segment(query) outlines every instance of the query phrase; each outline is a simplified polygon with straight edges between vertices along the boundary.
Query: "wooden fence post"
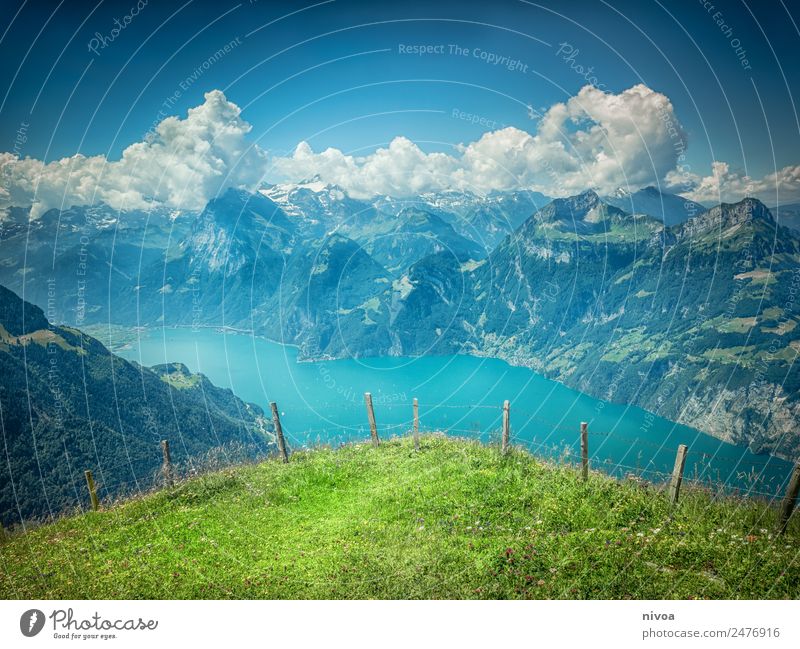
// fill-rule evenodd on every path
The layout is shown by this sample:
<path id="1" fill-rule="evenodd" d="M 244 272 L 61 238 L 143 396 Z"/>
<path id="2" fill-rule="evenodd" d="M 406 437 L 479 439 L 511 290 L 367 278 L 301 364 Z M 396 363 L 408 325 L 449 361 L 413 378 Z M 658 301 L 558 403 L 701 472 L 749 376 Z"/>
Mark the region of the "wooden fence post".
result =
<path id="1" fill-rule="evenodd" d="M 168 440 L 161 440 L 161 444 L 163 456 L 163 471 L 165 482 L 167 486 L 173 486 L 173 481 L 171 459 L 169 444 Z"/>
<path id="2" fill-rule="evenodd" d="M 373 406 L 371 394 L 370 392 L 365 392 L 365 399 L 371 434 L 372 445 L 376 447 L 379 445 L 379 440 Z"/>
<path id="3" fill-rule="evenodd" d="M 270 405 L 278 446 L 279 455 L 284 463 L 289 463 L 288 454 L 283 431 L 276 402 L 271 402 Z"/>
<path id="4" fill-rule="evenodd" d="M 413 402 L 413 433 L 414 447 L 415 451 L 419 451 L 419 418 L 418 399 L 414 397 Z"/>
<path id="5" fill-rule="evenodd" d="M 581 458 L 582 474 L 582 480 L 588 480 L 589 462 L 588 439 L 588 422 L 581 422 L 580 427 Z"/>
<path id="6" fill-rule="evenodd" d="M 669 496 L 670 502 L 673 506 L 678 502 L 687 452 L 687 446 L 681 443 L 678 448 L 669 488 Z"/>
<path id="7" fill-rule="evenodd" d="M 510 435 L 510 402 L 505 399 L 503 406 L 503 417 L 502 440 L 501 450 L 503 455 L 508 452 Z"/>
<path id="8" fill-rule="evenodd" d="M 800 463 L 796 463 L 794 467 L 781 507 L 778 533 L 782 534 L 786 531 L 791 516 L 796 504 L 800 490 Z"/>
<path id="9" fill-rule="evenodd" d="M 96 512 L 99 508 L 99 503 L 93 478 L 92 473 L 89 469 L 85 471 L 85 476 L 90 496 L 92 508 Z"/>

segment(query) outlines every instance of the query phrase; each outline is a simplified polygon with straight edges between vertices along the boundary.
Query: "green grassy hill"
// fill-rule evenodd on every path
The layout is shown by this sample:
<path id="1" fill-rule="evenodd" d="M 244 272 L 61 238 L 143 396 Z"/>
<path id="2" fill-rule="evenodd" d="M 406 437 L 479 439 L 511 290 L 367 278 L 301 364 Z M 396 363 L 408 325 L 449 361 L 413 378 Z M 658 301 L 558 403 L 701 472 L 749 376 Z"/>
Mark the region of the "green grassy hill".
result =
<path id="1" fill-rule="evenodd" d="M 665 495 L 655 487 L 617 481 L 595 472 L 585 484 L 573 467 L 544 464 L 521 450 L 502 457 L 497 448 L 431 435 L 417 453 L 408 439 L 386 442 L 376 449 L 365 444 L 295 453 L 287 465 L 274 461 L 213 473 L 103 511 L 71 517 L 7 539 L 0 547 L 0 597 L 16 598 L 799 598 L 800 590 L 800 525 L 795 515 L 785 537 L 772 536 L 778 513 L 762 503 L 734 499 L 714 500 L 706 493 L 686 489 L 672 517 Z"/>

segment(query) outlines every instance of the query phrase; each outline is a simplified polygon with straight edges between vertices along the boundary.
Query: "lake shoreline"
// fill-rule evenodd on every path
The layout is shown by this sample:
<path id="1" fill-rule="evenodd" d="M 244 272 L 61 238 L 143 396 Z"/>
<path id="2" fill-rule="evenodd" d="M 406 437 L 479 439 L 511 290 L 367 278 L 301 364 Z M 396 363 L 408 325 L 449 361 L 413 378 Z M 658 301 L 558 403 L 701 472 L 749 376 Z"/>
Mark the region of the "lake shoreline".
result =
<path id="1" fill-rule="evenodd" d="M 272 400 L 280 404 L 282 422 L 293 447 L 346 443 L 369 434 L 363 399 L 364 392 L 372 392 L 380 437 L 393 436 L 411 428 L 412 397 L 419 399 L 422 430 L 441 429 L 452 435 L 491 441 L 500 429 L 503 400 L 510 400 L 512 441 L 543 457 L 564 457 L 575 461 L 581 420 L 589 422 L 591 464 L 617 476 L 634 475 L 662 483 L 671 472 L 678 444 L 689 446 L 686 479 L 708 486 L 718 482 L 728 487 L 774 498 L 790 473 L 790 463 L 774 456 L 755 456 L 747 447 L 734 445 L 682 424 L 657 416 L 634 405 L 608 403 L 542 375 L 528 367 L 509 363 L 506 359 L 474 354 L 297 361 L 298 348 L 247 331 L 210 327 L 154 327 L 140 332 L 134 346 L 120 353 L 145 365 L 179 361 L 207 376 L 213 383 L 229 388 L 239 397 L 267 409 Z"/>

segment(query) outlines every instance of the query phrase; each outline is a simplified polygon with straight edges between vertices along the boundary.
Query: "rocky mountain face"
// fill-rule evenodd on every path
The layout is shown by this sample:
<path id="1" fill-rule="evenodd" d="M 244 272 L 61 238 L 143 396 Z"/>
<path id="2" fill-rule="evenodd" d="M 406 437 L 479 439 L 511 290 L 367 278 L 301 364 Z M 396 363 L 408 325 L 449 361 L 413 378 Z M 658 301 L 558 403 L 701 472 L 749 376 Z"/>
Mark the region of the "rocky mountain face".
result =
<path id="1" fill-rule="evenodd" d="M 232 190 L 210 203 L 201 214 L 162 218 L 154 243 L 141 244 L 142 226 L 127 233 L 116 224 L 107 226 L 116 235 L 114 253 L 106 251 L 108 230 L 99 229 L 82 244 L 92 252 L 86 265 L 102 287 L 89 294 L 83 317 L 98 322 L 238 327 L 300 346 L 301 359 L 437 353 L 466 353 L 496 356 L 528 367 L 602 399 L 633 404 L 756 450 L 794 457 L 800 452 L 800 435 L 791 431 L 800 392 L 794 360 L 800 343 L 797 326 L 798 235 L 776 223 L 770 211 L 753 199 L 706 210 L 689 201 L 648 188 L 630 195 L 600 198 L 594 191 L 537 205 L 540 197 L 522 192 L 478 196 L 456 191 L 407 199 L 354 200 L 338 188 L 314 183 L 298 187 L 267 186 L 258 195 Z M 41 287 L 43 261 L 20 273 L 19 238 L 0 241 L 0 283 Z M 47 290 L 40 288 L 35 300 L 43 307 L 54 302 L 53 317 L 69 322 L 76 296 L 48 301 Z M 47 258 L 47 239 L 33 236 L 29 258 Z"/>
<path id="2" fill-rule="evenodd" d="M 100 497 L 113 497 L 149 487 L 158 477 L 161 461 L 160 440 L 170 440 L 173 463 L 203 463 L 211 452 L 252 456 L 272 449 L 271 426 L 259 406 L 241 401 L 229 390 L 216 387 L 203 375 L 190 373 L 184 365 L 172 364 L 148 369 L 114 356 L 98 341 L 76 329 L 52 325 L 41 310 L 0 285 L 0 371 L 4 376 L 0 389 L 0 412 L 6 456 L 0 467 L 0 518 L 5 526 L 36 517 L 48 517 L 87 502 L 83 471 L 92 469 Z"/>
<path id="3" fill-rule="evenodd" d="M 754 198 L 712 209 L 687 222 L 665 229 L 654 219 L 623 214 L 590 193 L 550 204 L 504 241 L 484 263 L 460 275 L 467 299 L 446 301 L 436 289 L 447 285 L 441 276 L 416 277 L 405 301 L 416 316 L 421 313 L 416 292 L 427 296 L 430 323 L 419 317 L 420 328 L 429 331 L 451 321 L 434 346 L 440 351 L 485 354 L 527 366 L 601 399 L 631 403 L 752 449 L 797 458 L 800 454 L 800 437 L 790 430 L 800 411 L 800 378 L 795 361 L 800 344 L 797 328 L 800 242 L 790 231 L 777 225 L 768 210 Z M 401 353 L 416 353 L 410 345 Z"/>
<path id="4" fill-rule="evenodd" d="M 419 292 L 430 296 L 426 301 L 436 305 L 437 321 L 424 329 L 443 332 L 436 346 L 442 351 L 488 354 L 531 365 L 536 359 L 525 360 L 526 350 L 545 350 L 561 340 L 569 327 L 597 318 L 612 320 L 615 315 L 597 310 L 604 287 L 618 271 L 634 263 L 648 248 L 658 245 L 663 226 L 652 218 L 630 216 L 600 200 L 596 193 L 590 191 L 570 199 L 557 199 L 530 217 L 514 234 L 509 235 L 483 262 L 459 265 L 443 278 L 441 267 L 430 275 L 421 267 L 415 267 L 408 279 L 412 287 L 404 301 L 418 313 Z"/>
<path id="5" fill-rule="evenodd" d="M 28 218 L 28 210 L 12 209 L 8 218 L 0 222 L 0 283 L 45 309 L 49 318 L 79 326 L 93 322 L 131 322 L 136 320 L 138 289 L 143 273 L 163 262 L 166 253 L 187 236 L 196 214 L 163 209 L 119 211 L 102 204 L 90 207 L 76 207 L 61 211 L 52 209 L 33 221 Z"/>
<path id="6" fill-rule="evenodd" d="M 342 235 L 334 234 L 296 254 L 288 261 L 276 299 L 254 309 L 253 316 L 256 328 L 272 338 L 299 345 L 303 357 L 310 358 L 325 358 L 380 355 L 392 346 L 387 328 L 389 292 L 392 284 L 391 274 L 354 241 Z"/>
<path id="7" fill-rule="evenodd" d="M 264 196 L 230 189 L 222 196 L 212 200 L 194 220 L 186 237 L 164 253 L 163 258 L 143 269 L 140 284 L 137 289 L 140 319 L 147 324 L 187 325 L 200 326 L 210 324 L 247 328 L 252 327 L 251 312 L 254 306 L 265 304 L 276 297 L 286 260 L 295 251 L 298 228 L 295 220 L 289 218 L 280 207 Z"/>

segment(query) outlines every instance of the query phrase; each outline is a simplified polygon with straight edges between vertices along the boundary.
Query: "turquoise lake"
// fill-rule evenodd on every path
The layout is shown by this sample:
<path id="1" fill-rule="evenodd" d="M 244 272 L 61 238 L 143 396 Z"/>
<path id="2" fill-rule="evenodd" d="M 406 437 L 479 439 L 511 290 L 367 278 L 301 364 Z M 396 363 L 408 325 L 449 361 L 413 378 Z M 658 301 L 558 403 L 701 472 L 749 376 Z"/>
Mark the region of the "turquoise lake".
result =
<path id="1" fill-rule="evenodd" d="M 540 456 L 577 461 L 579 453 L 579 428 L 582 421 L 589 422 L 590 465 L 620 477 L 632 473 L 652 481 L 664 481 L 672 469 L 678 444 L 689 445 L 684 478 L 723 486 L 728 490 L 739 490 L 755 496 L 770 497 L 781 494 L 792 468 L 790 462 L 752 452 L 633 407 L 603 402 L 549 380 L 525 368 L 515 367 L 496 359 L 461 356 L 396 357 L 297 363 L 297 349 L 245 334 L 208 329 L 149 329 L 139 333 L 137 339 L 116 353 L 147 366 L 168 362 L 180 362 L 208 376 L 215 384 L 230 388 L 242 399 L 256 403 L 269 413 L 269 401 L 278 402 L 283 427 L 292 448 L 361 440 L 370 437 L 363 394 L 371 391 L 380 437 L 408 434 L 412 425 L 412 398 L 418 399 L 422 431 L 438 430 L 487 442 L 499 439 L 503 401 L 509 399 L 512 442 Z"/>

